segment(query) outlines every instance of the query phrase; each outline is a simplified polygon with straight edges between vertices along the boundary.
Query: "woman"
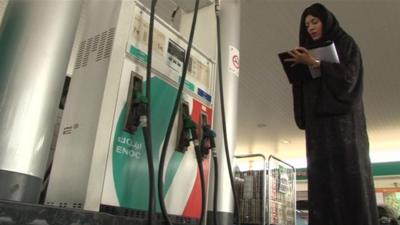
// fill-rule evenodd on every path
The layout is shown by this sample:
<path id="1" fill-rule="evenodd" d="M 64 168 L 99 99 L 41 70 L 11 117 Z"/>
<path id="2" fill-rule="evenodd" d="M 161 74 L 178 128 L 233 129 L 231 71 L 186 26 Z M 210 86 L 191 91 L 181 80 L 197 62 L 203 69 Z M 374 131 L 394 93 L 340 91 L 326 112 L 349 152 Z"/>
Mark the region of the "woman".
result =
<path id="1" fill-rule="evenodd" d="M 300 129 L 305 129 L 307 151 L 309 192 L 309 225 L 378 225 L 377 209 L 369 156 L 369 145 L 362 99 L 363 79 L 363 68 L 360 50 L 354 40 L 340 26 L 334 15 L 321 4 L 314 4 L 304 10 L 301 17 L 300 34 L 300 47 L 290 51 L 291 61 L 295 64 L 305 64 L 321 71 L 321 77 L 306 81 L 300 81 L 293 84 L 293 90 L 295 117 L 296 123 Z M 339 57 L 340 63 L 333 63 L 321 61 L 307 51 L 307 47 L 324 43 L 328 41 L 334 41 Z"/>

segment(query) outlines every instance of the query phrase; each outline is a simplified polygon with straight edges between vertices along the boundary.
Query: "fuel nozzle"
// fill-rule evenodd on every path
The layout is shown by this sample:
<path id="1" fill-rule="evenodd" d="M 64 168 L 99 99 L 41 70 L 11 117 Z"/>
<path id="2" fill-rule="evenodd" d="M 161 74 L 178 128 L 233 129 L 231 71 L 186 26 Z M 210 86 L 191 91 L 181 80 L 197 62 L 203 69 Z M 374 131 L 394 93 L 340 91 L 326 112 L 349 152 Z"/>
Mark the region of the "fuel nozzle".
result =
<path id="1" fill-rule="evenodd" d="M 178 123 L 178 136 L 176 150 L 183 153 L 186 152 L 188 147 L 190 146 L 191 136 L 190 128 L 192 127 L 189 109 L 189 104 L 185 101 L 184 100 L 181 104 Z"/>
<path id="2" fill-rule="evenodd" d="M 186 130 L 186 132 L 189 132 L 191 136 L 190 141 L 193 141 L 194 146 L 196 154 L 197 159 L 200 163 L 202 161 L 203 157 L 203 155 L 201 151 L 199 142 L 198 138 L 197 129 L 197 125 L 192 119 L 190 116 L 186 116 L 184 119 L 184 130 Z"/>
<path id="3" fill-rule="evenodd" d="M 211 149 L 213 153 L 213 157 L 216 157 L 216 153 L 215 148 L 216 147 L 215 140 L 216 134 L 211 128 L 209 125 L 206 124 L 202 126 L 203 131 L 203 135 L 201 143 L 201 150 L 203 157 L 205 157 L 209 154 L 209 150 Z"/>
<path id="4" fill-rule="evenodd" d="M 131 70 L 131 75 L 129 87 L 128 91 L 127 106 L 127 114 L 124 125 L 124 130 L 129 133 L 134 134 L 140 125 L 146 128 L 147 124 L 147 119 L 146 115 L 148 107 L 148 100 L 146 96 L 142 94 L 143 86 L 143 81 L 141 76 L 135 72 Z"/>
<path id="5" fill-rule="evenodd" d="M 140 125 L 145 126 L 143 127 L 147 126 L 147 120 L 146 116 L 148 100 L 146 96 L 141 93 L 142 92 L 138 90 L 136 91 L 135 91 L 132 97 L 133 97 L 131 104 L 129 108 L 127 119 L 125 126 L 125 131 L 130 132 L 128 133 L 134 134 Z"/>
<path id="6" fill-rule="evenodd" d="M 147 126 L 147 117 L 148 101 L 147 97 L 140 92 L 139 91 L 135 93 L 135 96 L 134 103 L 136 106 L 138 120 L 137 124 L 142 126 L 145 127 Z"/>
<path id="7" fill-rule="evenodd" d="M 197 130 L 196 132 L 197 126 L 195 122 L 194 122 L 190 116 L 185 116 L 183 120 L 184 124 L 184 130 L 190 134 L 191 136 L 190 141 L 194 141 L 194 145 L 196 146 L 196 144 L 199 145 L 198 143 L 198 139 Z"/>
<path id="8" fill-rule="evenodd" d="M 191 129 L 193 126 L 192 122 L 189 115 L 185 114 L 183 114 L 182 122 L 183 122 L 182 128 L 181 130 L 180 137 L 178 141 L 179 142 L 178 145 L 177 150 L 184 153 L 185 152 L 186 152 L 188 147 L 190 146 L 191 136 Z M 195 124 L 194 125 L 195 127 Z"/>

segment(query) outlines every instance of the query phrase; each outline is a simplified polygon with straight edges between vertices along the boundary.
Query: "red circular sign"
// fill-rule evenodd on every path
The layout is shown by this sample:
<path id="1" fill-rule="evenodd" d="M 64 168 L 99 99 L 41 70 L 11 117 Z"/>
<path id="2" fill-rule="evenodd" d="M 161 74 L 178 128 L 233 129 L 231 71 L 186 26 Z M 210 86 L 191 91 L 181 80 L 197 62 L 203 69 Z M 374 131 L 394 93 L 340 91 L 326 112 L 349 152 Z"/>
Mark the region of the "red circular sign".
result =
<path id="1" fill-rule="evenodd" d="M 239 69 L 239 56 L 238 55 L 234 55 L 232 58 L 233 65 L 234 65 L 236 69 Z"/>

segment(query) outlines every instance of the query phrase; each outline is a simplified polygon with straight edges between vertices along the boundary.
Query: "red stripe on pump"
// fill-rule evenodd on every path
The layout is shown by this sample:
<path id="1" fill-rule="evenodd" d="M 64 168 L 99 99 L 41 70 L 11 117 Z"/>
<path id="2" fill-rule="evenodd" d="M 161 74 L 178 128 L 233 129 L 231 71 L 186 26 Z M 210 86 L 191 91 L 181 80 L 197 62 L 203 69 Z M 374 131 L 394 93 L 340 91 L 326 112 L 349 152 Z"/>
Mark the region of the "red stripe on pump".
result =
<path id="1" fill-rule="evenodd" d="M 182 216 L 186 217 L 190 217 L 199 219 L 201 215 L 201 205 L 202 201 L 201 196 L 201 189 L 200 174 L 197 168 L 195 183 L 190 196 L 187 203 Z M 211 124 L 212 118 L 212 109 L 203 105 L 197 100 L 193 99 L 192 119 L 199 125 L 200 117 L 200 112 L 206 113 L 208 122 L 206 123 Z M 209 169 L 209 162 L 210 156 L 208 156 L 203 162 L 204 173 L 206 184 L 206 188 L 208 187 Z"/>

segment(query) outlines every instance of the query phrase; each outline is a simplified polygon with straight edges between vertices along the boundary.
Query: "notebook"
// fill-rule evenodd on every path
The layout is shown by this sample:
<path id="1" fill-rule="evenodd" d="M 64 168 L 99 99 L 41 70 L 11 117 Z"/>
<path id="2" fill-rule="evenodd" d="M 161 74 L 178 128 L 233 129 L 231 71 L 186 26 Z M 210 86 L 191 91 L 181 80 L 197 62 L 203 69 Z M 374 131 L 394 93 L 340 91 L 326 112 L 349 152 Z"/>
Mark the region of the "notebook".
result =
<path id="1" fill-rule="evenodd" d="M 290 83 L 294 83 L 298 81 L 304 81 L 313 79 L 317 78 L 321 76 L 320 69 L 314 69 L 306 65 L 302 64 L 298 64 L 294 66 L 291 66 L 292 62 L 283 61 L 288 58 L 292 58 L 287 52 L 283 52 L 278 54 L 279 60 L 280 58 L 281 63 Z M 315 56 L 322 61 L 337 63 L 340 63 L 339 59 L 334 42 L 329 41 L 316 46 L 307 49 Z"/>

